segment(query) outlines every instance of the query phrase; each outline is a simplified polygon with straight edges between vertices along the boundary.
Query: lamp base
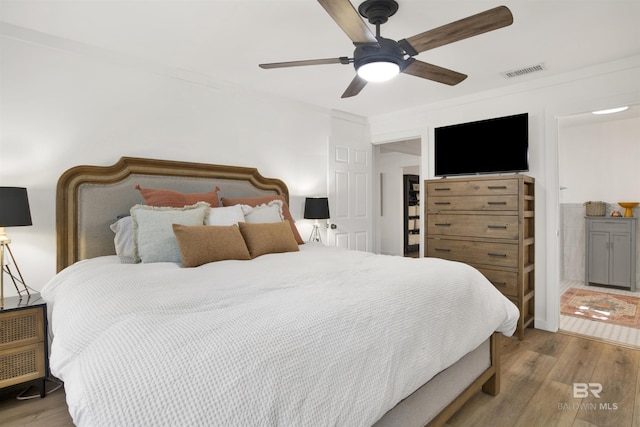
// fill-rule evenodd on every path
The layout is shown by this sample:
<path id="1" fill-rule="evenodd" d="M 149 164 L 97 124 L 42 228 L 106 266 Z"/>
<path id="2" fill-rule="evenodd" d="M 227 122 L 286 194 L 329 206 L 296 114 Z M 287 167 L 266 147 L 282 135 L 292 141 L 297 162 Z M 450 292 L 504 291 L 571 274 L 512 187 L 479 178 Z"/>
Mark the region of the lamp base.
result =
<path id="1" fill-rule="evenodd" d="M 27 297 L 31 295 L 29 289 L 26 284 L 10 248 L 9 244 L 10 240 L 8 238 L 0 241 L 0 308 L 4 308 L 4 277 L 6 272 L 12 281 L 20 299 L 24 298 L 22 293 L 26 293 Z M 10 262 L 14 265 L 16 270 L 17 276 L 11 270 Z M 5 248 L 8 254 L 7 263 L 5 260 Z M 23 289 L 20 290 L 19 283 Z"/>
<path id="2" fill-rule="evenodd" d="M 314 224 L 312 232 L 309 239 L 309 242 L 318 242 L 322 243 L 319 226 L 317 222 L 317 220 L 315 224 Z"/>

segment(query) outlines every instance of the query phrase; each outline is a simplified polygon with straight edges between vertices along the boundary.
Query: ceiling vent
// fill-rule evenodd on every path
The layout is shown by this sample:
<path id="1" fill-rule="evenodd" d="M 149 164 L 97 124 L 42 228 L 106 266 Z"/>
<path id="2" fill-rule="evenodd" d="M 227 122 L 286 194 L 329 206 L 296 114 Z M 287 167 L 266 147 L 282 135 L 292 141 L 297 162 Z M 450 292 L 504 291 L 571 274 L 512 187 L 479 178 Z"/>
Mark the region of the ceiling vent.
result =
<path id="1" fill-rule="evenodd" d="M 505 78 L 509 79 L 529 74 L 546 70 L 546 66 L 542 63 L 534 65 L 525 67 L 505 72 L 499 73 Z"/>

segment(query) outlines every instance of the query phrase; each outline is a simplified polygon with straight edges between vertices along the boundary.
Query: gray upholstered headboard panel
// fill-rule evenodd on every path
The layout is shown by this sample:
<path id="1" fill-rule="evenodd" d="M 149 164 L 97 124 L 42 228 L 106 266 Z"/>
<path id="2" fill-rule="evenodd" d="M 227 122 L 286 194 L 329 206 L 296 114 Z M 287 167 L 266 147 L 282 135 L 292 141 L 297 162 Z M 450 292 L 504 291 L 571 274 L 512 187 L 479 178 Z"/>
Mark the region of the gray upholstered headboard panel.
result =
<path id="1" fill-rule="evenodd" d="M 119 215 L 128 214 L 130 208 L 144 201 L 134 186 L 175 190 L 187 193 L 212 191 L 217 185 L 220 189 L 219 196 L 228 198 L 281 194 L 288 202 L 288 189 L 282 181 L 263 177 L 253 168 L 123 157 L 114 166 L 78 166 L 68 170 L 59 179 L 57 189 L 56 221 L 57 235 L 57 267 L 58 271 L 79 260 L 105 255 L 114 254 L 113 233 L 109 227 Z"/>

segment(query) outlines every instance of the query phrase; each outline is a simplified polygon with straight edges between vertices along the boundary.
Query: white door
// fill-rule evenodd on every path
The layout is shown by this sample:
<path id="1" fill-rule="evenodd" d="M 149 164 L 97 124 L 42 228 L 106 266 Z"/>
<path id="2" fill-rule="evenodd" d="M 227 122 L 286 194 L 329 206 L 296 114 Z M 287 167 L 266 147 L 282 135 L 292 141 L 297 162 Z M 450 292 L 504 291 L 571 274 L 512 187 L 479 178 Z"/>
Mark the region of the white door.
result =
<path id="1" fill-rule="evenodd" d="M 330 219 L 331 227 L 327 232 L 328 244 L 353 250 L 372 251 L 373 235 L 372 205 L 371 198 L 372 164 L 372 144 L 363 142 L 339 140 L 330 137 L 328 147 L 328 195 L 330 207 Z"/>

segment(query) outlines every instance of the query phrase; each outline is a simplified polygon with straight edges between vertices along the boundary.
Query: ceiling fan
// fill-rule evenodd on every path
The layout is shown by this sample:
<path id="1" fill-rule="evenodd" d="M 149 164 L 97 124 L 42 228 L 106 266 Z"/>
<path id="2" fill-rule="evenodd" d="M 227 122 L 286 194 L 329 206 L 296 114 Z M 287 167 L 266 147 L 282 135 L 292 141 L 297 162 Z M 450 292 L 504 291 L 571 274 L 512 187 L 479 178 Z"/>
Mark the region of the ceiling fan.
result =
<path id="1" fill-rule="evenodd" d="M 345 57 L 259 64 L 260 67 L 266 69 L 325 64 L 354 64 L 357 74 L 343 94 L 342 98 L 352 97 L 358 94 L 369 81 L 383 81 L 391 78 L 400 72 L 422 78 L 450 85 L 456 85 L 465 79 L 467 75 L 415 59 L 414 56 L 425 51 L 487 32 L 511 25 L 514 17 L 506 6 L 500 6 L 413 36 L 397 41 L 380 37 L 380 25 L 386 23 L 389 18 L 397 12 L 399 6 L 395 0 L 366 0 L 356 10 L 349 0 L 317 0 L 352 41 L 355 46 L 353 58 Z M 377 28 L 375 36 L 360 16 L 366 19 Z"/>

